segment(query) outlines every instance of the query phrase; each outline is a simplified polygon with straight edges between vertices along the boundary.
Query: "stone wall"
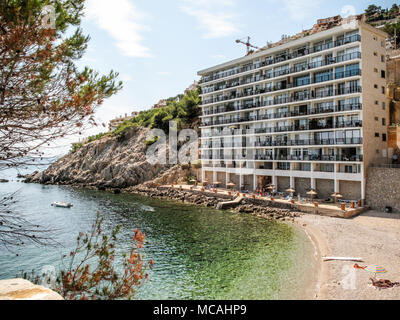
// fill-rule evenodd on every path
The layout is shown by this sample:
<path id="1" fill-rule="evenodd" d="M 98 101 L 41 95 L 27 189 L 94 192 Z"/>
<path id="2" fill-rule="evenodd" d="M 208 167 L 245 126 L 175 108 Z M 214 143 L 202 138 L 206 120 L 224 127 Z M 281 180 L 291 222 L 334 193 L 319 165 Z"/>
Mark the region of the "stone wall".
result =
<path id="1" fill-rule="evenodd" d="M 376 210 L 384 210 L 386 206 L 392 207 L 395 212 L 400 212 L 400 169 L 383 168 L 379 168 L 369 167 L 367 173 L 366 197 L 367 205 Z"/>
<path id="2" fill-rule="evenodd" d="M 348 200 L 357 200 L 361 199 L 361 182 L 353 181 L 341 181 L 340 180 L 339 185 L 340 194 L 343 195 L 343 199 Z"/>

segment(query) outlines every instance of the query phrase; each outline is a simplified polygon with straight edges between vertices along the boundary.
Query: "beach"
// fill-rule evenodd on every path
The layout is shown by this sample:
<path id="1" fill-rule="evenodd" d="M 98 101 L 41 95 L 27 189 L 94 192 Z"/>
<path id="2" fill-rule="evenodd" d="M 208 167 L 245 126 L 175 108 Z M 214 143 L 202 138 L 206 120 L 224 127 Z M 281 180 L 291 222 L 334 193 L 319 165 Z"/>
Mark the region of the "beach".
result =
<path id="1" fill-rule="evenodd" d="M 400 299 L 400 287 L 380 290 L 372 286 L 370 279 L 375 274 L 359 269 L 352 268 L 356 262 L 344 261 L 331 261 L 325 262 L 321 259 L 325 256 L 348 257 L 361 257 L 364 262 L 357 262 L 360 266 L 373 265 L 383 266 L 388 272 L 384 274 L 377 274 L 376 279 L 386 279 L 396 282 L 400 282 L 400 214 L 390 214 L 374 211 L 370 211 L 351 219 L 344 219 L 306 214 L 296 219 L 296 223 L 304 229 L 315 245 L 318 263 L 318 282 L 314 299 L 327 300 L 395 300 Z"/>

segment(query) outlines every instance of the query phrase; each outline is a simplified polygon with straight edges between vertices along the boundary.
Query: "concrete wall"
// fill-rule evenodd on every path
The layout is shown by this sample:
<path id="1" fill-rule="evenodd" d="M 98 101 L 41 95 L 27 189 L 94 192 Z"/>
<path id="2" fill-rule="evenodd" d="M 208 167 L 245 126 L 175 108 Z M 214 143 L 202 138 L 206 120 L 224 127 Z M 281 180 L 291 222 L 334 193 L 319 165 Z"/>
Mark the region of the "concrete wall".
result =
<path id="1" fill-rule="evenodd" d="M 387 163 L 387 142 L 382 141 L 382 134 L 387 134 L 387 126 L 382 126 L 382 118 L 385 118 L 387 124 L 389 121 L 389 105 L 384 111 L 382 105 L 383 102 L 387 103 L 386 92 L 382 93 L 382 87 L 386 87 L 387 83 L 385 79 L 381 77 L 381 71 L 386 69 L 386 62 L 381 62 L 381 56 L 386 54 L 386 48 L 381 46 L 381 41 L 385 41 L 386 35 L 379 30 L 367 25 L 363 25 L 361 29 L 362 45 L 362 96 L 363 110 L 362 115 L 363 119 L 363 136 L 364 142 L 363 146 L 364 162 L 364 168 L 368 168 L 373 163 Z M 379 137 L 375 137 L 375 133 L 379 133 Z M 386 152 L 386 157 L 384 157 L 384 149 Z M 374 103 L 378 100 L 378 106 Z M 363 176 L 366 177 L 366 169 Z M 374 120 L 377 116 L 378 121 Z M 375 83 L 378 87 L 374 87 Z M 375 67 L 378 72 L 375 72 Z"/>
<path id="2" fill-rule="evenodd" d="M 376 210 L 384 210 L 386 206 L 391 206 L 396 212 L 400 212 L 400 169 L 380 168 L 372 168 L 372 167 L 368 169 L 367 182 L 366 197 L 367 205 Z"/>

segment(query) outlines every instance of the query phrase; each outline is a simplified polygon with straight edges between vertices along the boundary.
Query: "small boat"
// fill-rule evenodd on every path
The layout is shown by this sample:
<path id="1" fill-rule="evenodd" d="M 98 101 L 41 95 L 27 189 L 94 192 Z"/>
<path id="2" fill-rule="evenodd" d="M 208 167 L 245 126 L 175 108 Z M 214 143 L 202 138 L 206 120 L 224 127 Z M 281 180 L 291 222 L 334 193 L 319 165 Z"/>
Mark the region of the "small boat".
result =
<path id="1" fill-rule="evenodd" d="M 70 203 L 62 202 L 54 202 L 51 206 L 63 208 L 70 208 L 74 206 Z"/>

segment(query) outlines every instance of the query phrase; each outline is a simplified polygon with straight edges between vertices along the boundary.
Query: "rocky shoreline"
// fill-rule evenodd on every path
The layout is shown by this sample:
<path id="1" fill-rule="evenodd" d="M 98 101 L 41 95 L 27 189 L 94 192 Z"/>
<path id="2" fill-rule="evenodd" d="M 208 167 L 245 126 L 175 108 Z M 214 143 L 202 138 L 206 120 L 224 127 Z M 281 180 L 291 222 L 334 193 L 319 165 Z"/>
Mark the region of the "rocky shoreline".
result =
<path id="1" fill-rule="evenodd" d="M 136 186 L 124 190 L 124 192 L 159 199 L 167 199 L 180 202 L 208 207 L 212 207 L 216 208 L 221 201 L 229 201 L 234 199 L 234 197 L 220 194 L 216 195 L 213 195 L 198 191 L 192 191 L 169 188 L 154 188 L 143 186 Z M 294 209 L 279 207 L 279 205 L 275 206 L 266 205 L 264 201 L 246 198 L 236 207 L 228 211 L 249 214 L 268 219 L 294 222 L 296 218 L 300 217 L 304 213 L 292 211 Z"/>

